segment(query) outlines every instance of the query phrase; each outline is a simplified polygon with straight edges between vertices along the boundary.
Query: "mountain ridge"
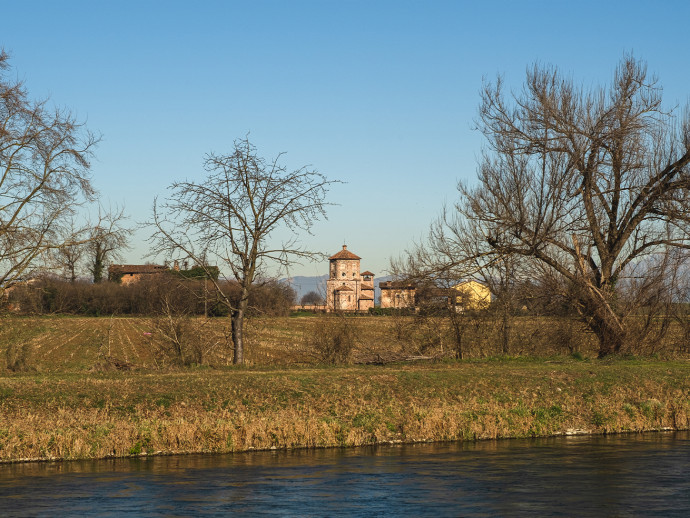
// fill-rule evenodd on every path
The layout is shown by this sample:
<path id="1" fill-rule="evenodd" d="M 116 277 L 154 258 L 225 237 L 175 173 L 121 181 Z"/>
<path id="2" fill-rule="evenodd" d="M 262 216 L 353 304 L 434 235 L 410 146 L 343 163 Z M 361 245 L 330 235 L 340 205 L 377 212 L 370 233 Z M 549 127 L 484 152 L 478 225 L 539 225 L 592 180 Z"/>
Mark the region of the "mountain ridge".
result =
<path id="1" fill-rule="evenodd" d="M 296 302 L 299 302 L 302 297 L 311 291 L 314 291 L 325 298 L 326 296 L 326 282 L 329 277 L 328 273 L 320 276 L 298 276 L 283 278 L 279 280 L 288 284 L 296 291 Z M 380 277 L 374 277 L 375 297 L 376 302 L 380 300 L 380 290 L 379 286 L 380 282 L 384 282 L 392 280 L 392 276 L 387 275 Z"/>

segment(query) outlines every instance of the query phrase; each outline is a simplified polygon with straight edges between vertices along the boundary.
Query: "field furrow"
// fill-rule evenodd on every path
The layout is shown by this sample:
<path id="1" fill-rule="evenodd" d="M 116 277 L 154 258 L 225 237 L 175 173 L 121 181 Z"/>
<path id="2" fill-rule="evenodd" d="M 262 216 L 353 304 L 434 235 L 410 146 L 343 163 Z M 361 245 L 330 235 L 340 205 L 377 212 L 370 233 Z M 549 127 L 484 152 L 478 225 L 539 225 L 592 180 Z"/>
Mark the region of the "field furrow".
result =
<path id="1" fill-rule="evenodd" d="M 147 317 L 18 317 L 7 315 L 0 318 L 0 368 L 22 355 L 27 356 L 29 368 L 51 372 L 58 370 L 79 371 L 104 368 L 152 369 L 195 364 L 222 366 L 232 364 L 233 354 L 229 318 L 195 318 L 177 317 L 173 320 Z M 362 363 L 395 361 L 410 358 L 442 359 L 455 356 L 454 334 L 448 321 L 440 318 L 407 316 L 355 317 L 314 316 L 310 317 L 253 317 L 247 319 L 245 331 L 245 361 L 251 365 L 298 365 L 337 362 Z M 582 325 L 574 319 L 550 317 L 515 317 L 511 324 L 509 349 L 511 356 L 559 356 L 575 354 L 583 358 L 597 356 L 597 343 L 592 333 L 582 332 Z M 473 326 L 463 329 L 463 354 L 466 359 L 502 356 L 501 326 Z M 673 324 L 666 334 L 668 348 L 649 351 L 671 357 L 687 356 L 687 341 L 680 325 Z M 174 357 L 176 344 L 171 342 L 171 325 L 177 326 L 183 353 Z M 337 360 L 324 348 L 346 343 L 348 349 L 345 356 L 337 356 Z"/>

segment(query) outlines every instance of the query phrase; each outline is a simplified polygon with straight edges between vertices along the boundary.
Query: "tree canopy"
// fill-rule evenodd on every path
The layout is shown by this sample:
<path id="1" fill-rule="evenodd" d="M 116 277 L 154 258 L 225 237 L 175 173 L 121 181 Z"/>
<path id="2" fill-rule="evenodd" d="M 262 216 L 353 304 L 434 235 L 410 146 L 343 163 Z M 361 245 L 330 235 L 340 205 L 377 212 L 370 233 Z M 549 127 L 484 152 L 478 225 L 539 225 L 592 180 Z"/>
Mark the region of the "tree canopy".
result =
<path id="1" fill-rule="evenodd" d="M 554 67 L 536 65 L 528 71 L 522 91 L 506 93 L 502 79 L 483 85 L 477 125 L 487 140 L 479 163 L 477 184 L 459 184 L 460 200 L 432 228 L 426 250 L 418 250 L 413 260 L 418 266 L 441 271 L 475 272 L 500 266 L 507 256 L 516 259 L 524 276 L 553 276 L 600 342 L 600 357 L 619 351 L 630 337 L 629 312 L 622 301 L 635 299 L 638 314 L 652 295 L 666 289 L 683 257 L 683 251 L 689 248 L 690 120 L 687 112 L 662 107 L 662 90 L 656 79 L 648 75 L 645 64 L 629 56 L 620 61 L 610 86 L 582 88 Z"/>
<path id="2" fill-rule="evenodd" d="M 78 207 L 97 198 L 89 174 L 91 154 L 99 138 L 90 132 L 67 110 L 49 107 L 48 101 L 31 101 L 24 84 L 9 78 L 8 54 L 0 50 L 0 291 L 20 279 L 28 277 L 47 253 L 89 241 L 88 224 L 81 228 L 75 227 L 73 218 Z"/>
<path id="3" fill-rule="evenodd" d="M 230 312 L 232 320 L 232 335 L 235 363 L 244 363 L 243 331 L 244 319 L 253 285 L 266 274 L 269 263 L 285 268 L 298 259 L 312 259 L 323 255 L 304 249 L 298 241 L 300 231 L 309 231 L 314 221 L 325 216 L 325 197 L 329 187 L 334 182 L 306 166 L 290 172 L 281 162 L 281 154 L 272 160 L 267 160 L 258 155 L 255 146 L 246 138 L 234 142 L 233 150 L 227 154 L 208 154 L 205 161 L 206 176 L 199 181 L 174 182 L 170 187 L 171 194 L 164 203 L 154 202 L 152 224 L 156 228 L 152 240 L 155 252 L 191 259 L 208 270 L 207 274 L 214 284 L 219 298 Z M 214 262 L 236 282 L 241 290 L 238 299 L 232 299 L 224 293 L 218 280 L 209 269 Z M 279 229 L 288 230 L 287 239 L 278 242 L 274 239 Z"/>

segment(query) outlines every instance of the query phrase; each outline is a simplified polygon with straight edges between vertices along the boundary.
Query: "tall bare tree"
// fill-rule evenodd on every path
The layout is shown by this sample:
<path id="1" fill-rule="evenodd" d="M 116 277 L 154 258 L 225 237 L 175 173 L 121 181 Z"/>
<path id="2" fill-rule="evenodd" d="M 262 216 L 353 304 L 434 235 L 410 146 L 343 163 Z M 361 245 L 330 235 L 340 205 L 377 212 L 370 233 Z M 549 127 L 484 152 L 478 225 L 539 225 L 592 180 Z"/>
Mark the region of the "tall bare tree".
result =
<path id="1" fill-rule="evenodd" d="M 79 242 L 71 242 L 69 237 L 77 235 L 79 226 L 73 217 L 69 223 L 65 225 L 61 231 L 62 240 L 66 242 L 63 246 L 50 252 L 49 267 L 56 268 L 61 271 L 65 278 L 72 283 L 76 282 L 79 273 L 81 269 L 86 247 L 85 243 Z"/>
<path id="2" fill-rule="evenodd" d="M 47 101 L 31 101 L 23 84 L 8 77 L 8 55 L 0 50 L 0 292 L 19 279 L 28 276 L 47 252 L 87 241 L 86 228 L 64 232 L 80 204 L 95 200 L 95 193 L 88 174 L 92 152 L 99 139 L 83 127 L 68 111 L 50 108 Z"/>
<path id="3" fill-rule="evenodd" d="M 89 241 L 86 246 L 89 259 L 89 270 L 92 274 L 94 283 L 102 282 L 104 272 L 108 263 L 115 259 L 120 258 L 123 251 L 128 248 L 128 241 L 131 230 L 124 225 L 126 218 L 124 208 L 106 209 L 99 207 L 98 219 L 96 224 L 91 226 Z"/>
<path id="4" fill-rule="evenodd" d="M 448 268 L 475 262 L 484 267 L 506 256 L 523 257 L 523 264 L 560 276 L 583 319 L 598 339 L 600 358 L 619 351 L 629 337 L 630 328 L 621 309 L 621 290 L 663 288 L 663 283 L 649 282 L 651 278 L 670 279 L 669 266 L 678 262 L 658 259 L 670 252 L 689 249 L 690 121 L 687 110 L 680 113 L 662 108 L 661 88 L 655 79 L 648 77 L 645 64 L 626 56 L 617 67 L 611 86 L 586 89 L 563 77 L 556 68 L 536 66 L 528 72 L 523 90 L 506 96 L 501 79 L 483 87 L 478 126 L 488 141 L 479 166 L 477 186 L 459 185 L 460 200 L 456 205 L 457 212 L 442 218 L 430 247 Z M 478 245 L 471 255 L 454 254 L 462 236 L 470 236 Z M 646 296 L 632 297 L 641 302 L 650 298 Z M 630 282 L 633 278 L 647 282 Z"/>
<path id="5" fill-rule="evenodd" d="M 246 139 L 234 141 L 234 150 L 228 155 L 208 154 L 205 160 L 206 177 L 198 182 L 191 181 L 175 182 L 170 187 L 171 193 L 168 199 L 160 204 L 154 200 L 152 225 L 156 228 L 151 239 L 155 253 L 188 257 L 207 270 L 220 300 L 230 311 L 235 364 L 244 363 L 244 343 L 243 338 L 244 320 L 252 287 L 259 278 L 266 273 L 268 262 L 283 268 L 298 259 L 311 259 L 322 256 L 298 246 L 297 235 L 298 230 L 309 231 L 314 221 L 325 216 L 325 196 L 330 185 L 335 182 L 306 167 L 290 172 L 280 162 L 282 154 L 269 162 L 257 155 L 256 148 Z M 209 263 L 214 261 L 239 284 L 239 299 L 234 301 L 222 288 L 221 280 L 211 277 Z M 279 244 L 275 244 L 275 232 L 281 228 L 291 230 L 293 236 Z"/>

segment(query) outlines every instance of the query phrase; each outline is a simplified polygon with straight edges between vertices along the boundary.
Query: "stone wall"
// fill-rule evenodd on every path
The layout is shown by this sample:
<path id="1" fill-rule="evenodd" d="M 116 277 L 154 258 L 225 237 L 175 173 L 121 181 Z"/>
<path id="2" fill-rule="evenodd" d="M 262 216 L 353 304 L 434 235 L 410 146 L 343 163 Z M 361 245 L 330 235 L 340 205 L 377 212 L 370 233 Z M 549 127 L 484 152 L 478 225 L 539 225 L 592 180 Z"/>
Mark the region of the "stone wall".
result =
<path id="1" fill-rule="evenodd" d="M 396 286 L 389 283 L 382 282 L 379 286 L 381 290 L 381 308 L 414 308 L 416 291 L 414 287 L 406 286 Z"/>

